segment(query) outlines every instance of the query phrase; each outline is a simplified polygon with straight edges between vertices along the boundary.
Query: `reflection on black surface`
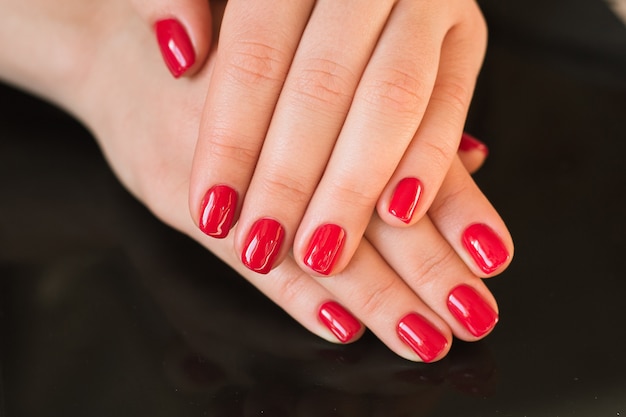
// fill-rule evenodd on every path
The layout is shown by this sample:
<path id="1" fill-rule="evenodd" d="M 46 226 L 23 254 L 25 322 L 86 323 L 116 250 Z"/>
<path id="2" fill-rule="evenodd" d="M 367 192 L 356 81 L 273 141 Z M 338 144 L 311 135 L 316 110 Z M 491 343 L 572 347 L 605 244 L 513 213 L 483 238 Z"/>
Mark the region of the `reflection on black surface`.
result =
<path id="1" fill-rule="evenodd" d="M 335 346 L 308 334 L 223 265 L 188 240 L 156 224 L 137 209 L 138 218 L 128 217 L 119 225 L 129 246 L 119 250 L 81 247 L 33 268 L 17 265 L 5 275 L 3 294 L 21 302 L 3 311 L 11 319 L 2 336 L 10 339 L 8 377 L 12 384 L 6 390 L 11 394 L 10 415 L 47 415 L 52 409 L 65 415 L 81 415 L 94 404 L 119 415 L 135 415 L 132 403 L 151 403 L 152 412 L 171 407 L 185 413 L 232 416 L 265 415 L 353 415 L 422 416 L 438 403 L 447 389 L 482 397 L 494 392 L 495 364 L 484 344 L 458 346 L 445 361 L 432 365 L 413 364 L 394 356 L 374 338 L 349 346 Z M 207 262 L 212 265 L 210 277 L 198 272 L 206 270 Z"/>
<path id="2" fill-rule="evenodd" d="M 0 351 L 1 358 L 0 399 L 4 398 L 3 416 L 327 416 L 626 416 L 626 316 L 624 312 L 626 231 L 626 172 L 623 162 L 626 149 L 626 31 L 601 2 L 555 1 L 535 16 L 528 10 L 533 3 L 483 0 L 493 36 L 467 129 L 489 143 L 491 158 L 476 178 L 509 225 L 516 243 L 516 260 L 503 276 L 488 282 L 500 304 L 501 320 L 495 332 L 480 344 L 455 343 L 449 357 L 437 364 L 421 365 L 398 359 L 370 334 L 352 346 L 333 346 L 308 333 L 217 260 L 189 240 L 164 227 L 123 191 L 104 163 L 88 134 L 59 113 L 6 89 L 0 92 Z M 574 46 L 587 41 L 581 54 Z M 524 33 L 525 23 L 537 32 Z"/>

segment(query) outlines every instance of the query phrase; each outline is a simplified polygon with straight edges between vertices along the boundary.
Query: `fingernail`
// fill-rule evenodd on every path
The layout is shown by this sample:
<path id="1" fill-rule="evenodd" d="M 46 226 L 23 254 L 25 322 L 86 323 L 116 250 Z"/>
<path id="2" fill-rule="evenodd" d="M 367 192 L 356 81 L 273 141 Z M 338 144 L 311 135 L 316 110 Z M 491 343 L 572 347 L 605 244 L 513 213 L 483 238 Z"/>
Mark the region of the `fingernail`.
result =
<path id="1" fill-rule="evenodd" d="M 228 234 L 231 228 L 235 213 L 238 196 L 236 191 L 229 187 L 224 185 L 216 185 L 208 190 L 203 199 L 201 205 L 201 214 L 199 227 L 206 235 L 216 238 L 225 238 Z"/>
<path id="2" fill-rule="evenodd" d="M 401 340 L 405 343 L 425 362 L 431 362 L 437 358 L 444 351 L 448 345 L 447 339 L 428 321 L 420 315 L 414 313 L 410 313 L 401 319 L 397 326 L 397 333 Z"/>
<path id="3" fill-rule="evenodd" d="M 304 258 L 304 263 L 314 271 L 323 275 L 329 275 L 339 257 L 344 242 L 345 232 L 340 226 L 333 224 L 326 224 L 319 227 L 314 233 L 310 241 L 309 246 Z"/>
<path id="4" fill-rule="evenodd" d="M 471 334 L 477 337 L 481 337 L 490 331 L 495 326 L 498 321 L 498 315 L 484 299 L 472 288 L 466 285 L 460 285 L 452 290 L 449 295 L 447 304 L 450 311 L 460 323 L 464 325 Z"/>
<path id="5" fill-rule="evenodd" d="M 469 226 L 463 233 L 462 241 L 466 249 L 471 255 L 478 266 L 484 273 L 489 274 L 495 271 L 501 266 L 507 262 L 509 258 L 509 254 L 504 244 L 492 229 L 486 225 L 477 223 Z"/>
<path id="6" fill-rule="evenodd" d="M 261 274 L 266 274 L 270 272 L 274 262 L 279 253 L 284 236 L 284 230 L 280 223 L 273 219 L 269 218 L 263 218 L 255 222 L 250 231 L 242 253 L 242 263 L 251 270 Z"/>
<path id="7" fill-rule="evenodd" d="M 404 178 L 397 185 L 389 205 L 389 213 L 390 213 L 405 223 L 410 223 L 422 192 L 422 184 L 417 178 Z"/>
<path id="8" fill-rule="evenodd" d="M 477 150 L 482 152 L 488 156 L 489 150 L 486 144 L 469 134 L 464 132 L 462 135 L 461 140 L 459 146 L 459 150 L 464 151 L 472 151 Z"/>
<path id="9" fill-rule="evenodd" d="M 360 322 L 351 314 L 339 304 L 331 301 L 332 302 L 327 302 L 320 307 L 318 314 L 320 320 L 337 338 L 341 343 L 346 343 L 353 339 L 356 334 L 360 331 L 362 326 Z"/>
<path id="10" fill-rule="evenodd" d="M 165 19 L 155 23 L 155 28 L 157 40 L 159 46 L 164 60 L 168 68 L 174 77 L 178 78 L 184 74 L 195 62 L 195 53 L 190 38 L 182 25 L 176 19 Z"/>

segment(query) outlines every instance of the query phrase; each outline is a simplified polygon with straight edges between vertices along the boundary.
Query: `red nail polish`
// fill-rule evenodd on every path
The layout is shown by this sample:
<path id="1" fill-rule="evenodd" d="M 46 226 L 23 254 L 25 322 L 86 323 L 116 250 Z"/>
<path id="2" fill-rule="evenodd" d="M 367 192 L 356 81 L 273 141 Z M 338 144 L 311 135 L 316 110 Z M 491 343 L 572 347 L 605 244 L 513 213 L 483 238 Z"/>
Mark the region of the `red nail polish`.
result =
<path id="1" fill-rule="evenodd" d="M 389 213 L 390 213 L 405 223 L 410 223 L 422 192 L 422 184 L 417 178 L 404 178 L 397 185 L 389 205 Z"/>
<path id="2" fill-rule="evenodd" d="M 490 274 L 495 271 L 501 266 L 509 260 L 509 253 L 501 240 L 491 228 L 484 224 L 473 224 L 465 230 L 462 237 L 462 241 L 465 247 L 481 270 L 486 274 Z"/>
<path id="3" fill-rule="evenodd" d="M 333 224 L 326 224 L 319 227 L 314 233 L 310 241 L 308 250 L 305 255 L 304 259 L 304 263 L 314 271 L 323 275 L 329 275 L 339 257 L 345 238 L 345 232 L 340 226 Z"/>
<path id="4" fill-rule="evenodd" d="M 216 238 L 225 238 L 228 234 L 231 228 L 233 221 L 237 204 L 238 196 L 235 190 L 225 185 L 216 185 L 208 190 L 203 199 L 201 205 L 201 213 L 199 227 L 203 232 L 209 236 Z"/>
<path id="5" fill-rule="evenodd" d="M 482 152 L 488 156 L 489 150 L 485 143 L 468 134 L 468 133 L 463 132 L 459 146 L 459 150 L 464 151 L 472 151 L 477 150 Z"/>
<path id="6" fill-rule="evenodd" d="M 447 304 L 450 311 L 460 323 L 464 325 L 473 336 L 480 337 L 486 334 L 495 326 L 498 321 L 498 314 L 482 298 L 474 289 L 466 285 L 460 285 L 452 290 L 449 295 Z"/>
<path id="7" fill-rule="evenodd" d="M 360 322 L 351 314 L 339 304 L 331 301 L 324 304 L 320 307 L 318 314 L 320 320 L 337 338 L 341 343 L 346 343 L 353 339 L 356 334 L 361 330 L 362 326 Z"/>
<path id="8" fill-rule="evenodd" d="M 178 78 L 184 74 L 195 62 L 195 53 L 190 38 L 182 25 L 176 19 L 165 19 L 155 23 L 155 29 L 157 40 L 159 46 L 164 60 L 168 68 L 174 77 Z"/>
<path id="9" fill-rule="evenodd" d="M 433 325 L 420 315 L 414 313 L 410 313 L 401 319 L 397 326 L 397 333 L 401 340 L 414 350 L 417 355 L 425 362 L 432 362 L 445 350 L 448 345 L 448 341 Z"/>
<path id="10" fill-rule="evenodd" d="M 270 272 L 274 262 L 279 253 L 284 236 L 284 230 L 280 223 L 273 219 L 269 218 L 263 218 L 255 222 L 250 231 L 242 253 L 242 263 L 251 270 L 261 274 L 266 274 Z"/>

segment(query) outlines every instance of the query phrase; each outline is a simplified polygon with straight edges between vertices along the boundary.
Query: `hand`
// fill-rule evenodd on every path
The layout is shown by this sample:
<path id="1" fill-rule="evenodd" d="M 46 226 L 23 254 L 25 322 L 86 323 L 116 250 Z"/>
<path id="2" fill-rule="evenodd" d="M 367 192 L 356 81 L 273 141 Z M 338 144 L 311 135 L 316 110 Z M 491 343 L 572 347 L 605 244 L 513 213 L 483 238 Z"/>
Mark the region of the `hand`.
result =
<path id="1" fill-rule="evenodd" d="M 223 239 L 235 223 L 234 244 L 246 267 L 264 274 L 283 261 L 293 246 L 293 258 L 308 273 L 319 276 L 336 274 L 345 269 L 358 247 L 375 205 L 382 221 L 399 228 L 414 225 L 429 209 L 454 158 L 486 44 L 486 28 L 480 12 L 474 0 L 422 1 L 411 0 L 321 1 L 230 0 L 227 4 L 192 168 L 189 203 L 194 222 L 208 235 Z M 205 0 L 135 0 L 136 7 L 155 28 L 165 57 L 175 76 L 194 73 L 208 50 Z"/>
<path id="2" fill-rule="evenodd" d="M 497 305 L 487 288 L 465 265 L 472 253 L 489 257 L 494 251 L 476 251 L 492 241 L 479 238 L 475 248 L 464 246 L 460 238 L 477 223 L 506 255 L 498 270 L 505 268 L 512 255 L 512 244 L 504 225 L 458 160 L 454 161 L 429 214 L 411 228 L 393 228 L 374 217 L 349 267 L 332 280 L 318 279 L 302 271 L 293 259 L 289 258 L 267 276 L 256 274 L 242 266 L 232 248 L 232 237 L 221 240 L 211 239 L 201 232 L 190 219 L 186 210 L 189 173 L 204 96 L 201 86 L 209 82 L 214 66 L 213 56 L 194 80 L 183 83 L 172 80 L 157 63 L 157 51 L 150 34 L 126 6 L 125 0 L 112 0 L 103 6 L 104 15 L 78 0 L 65 0 L 67 6 L 55 9 L 61 16 L 52 15 L 35 22 L 28 11 L 41 10 L 43 0 L 14 0 L 3 5 L 3 23 L 0 27 L 0 51 L 11 51 L 3 43 L 10 39 L 14 50 L 25 50 L 36 41 L 37 55 L 0 55 L 0 76 L 23 86 L 37 86 L 37 92 L 64 105 L 93 131 L 113 168 L 125 185 L 163 221 L 192 237 L 219 256 L 312 332 L 332 341 L 349 342 L 356 340 L 367 325 L 391 350 L 408 359 L 432 361 L 442 358 L 450 347 L 453 334 L 463 340 L 477 340 L 490 333 L 497 320 Z M 60 42 L 70 66 L 44 64 L 54 61 L 59 51 L 52 47 Z M 105 16 L 94 26 L 90 18 L 95 15 Z M 60 87 L 52 85 L 59 78 L 67 83 Z"/>

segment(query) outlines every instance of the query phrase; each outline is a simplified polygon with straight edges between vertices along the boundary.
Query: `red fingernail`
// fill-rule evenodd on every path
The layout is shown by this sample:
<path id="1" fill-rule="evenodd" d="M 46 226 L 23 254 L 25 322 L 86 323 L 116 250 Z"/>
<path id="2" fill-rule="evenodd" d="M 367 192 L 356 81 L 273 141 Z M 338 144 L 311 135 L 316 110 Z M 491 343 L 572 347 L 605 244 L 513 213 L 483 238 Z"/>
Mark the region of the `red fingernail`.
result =
<path id="1" fill-rule="evenodd" d="M 410 223 L 422 192 L 422 184 L 417 178 L 404 178 L 397 185 L 389 206 L 389 213 L 390 213 L 405 223 Z"/>
<path id="2" fill-rule="evenodd" d="M 238 196 L 235 190 L 225 185 L 216 185 L 207 191 L 201 203 L 201 213 L 199 227 L 205 234 L 215 238 L 225 238 L 228 234 L 232 225 L 236 208 Z"/>
<path id="3" fill-rule="evenodd" d="M 339 304 L 331 301 L 324 304 L 320 307 L 318 314 L 320 320 L 337 338 L 340 342 L 345 343 L 349 342 L 361 330 L 362 326 L 358 320 Z"/>
<path id="4" fill-rule="evenodd" d="M 450 311 L 460 323 L 464 325 L 471 334 L 477 337 L 481 337 L 490 331 L 495 326 L 498 321 L 498 315 L 491 307 L 474 289 L 466 285 L 460 285 L 452 290 L 449 295 L 447 304 Z"/>
<path id="5" fill-rule="evenodd" d="M 462 135 L 461 140 L 459 146 L 459 150 L 464 151 L 472 151 L 477 150 L 482 152 L 486 155 L 488 155 L 489 151 L 485 143 L 468 134 L 464 132 Z"/>
<path id="6" fill-rule="evenodd" d="M 273 219 L 269 218 L 263 218 L 255 222 L 250 231 L 242 253 L 242 261 L 246 267 L 260 274 L 266 274 L 270 272 L 274 262 L 279 253 L 284 236 L 284 230 L 280 223 Z"/>
<path id="7" fill-rule="evenodd" d="M 304 263 L 314 271 L 323 275 L 329 275 L 339 257 L 345 238 L 345 232 L 340 226 L 333 224 L 326 224 L 319 227 L 313 235 L 310 241 L 308 250 L 305 255 L 304 259 Z"/>
<path id="8" fill-rule="evenodd" d="M 165 19 L 155 23 L 155 28 L 157 40 L 164 60 L 169 70 L 175 78 L 182 76 L 195 62 L 195 54 L 192 43 L 183 26 L 176 19 Z"/>
<path id="9" fill-rule="evenodd" d="M 420 315 L 414 313 L 410 313 L 401 319 L 397 326 L 397 333 L 401 340 L 414 350 L 417 355 L 425 362 L 432 362 L 445 350 L 448 345 L 448 341 L 430 322 Z"/>
<path id="10" fill-rule="evenodd" d="M 509 254 L 504 244 L 492 229 L 484 224 L 473 224 L 465 230 L 462 237 L 462 241 L 465 247 L 481 270 L 485 273 L 489 274 L 495 271 L 501 266 L 507 262 L 509 258 Z"/>

